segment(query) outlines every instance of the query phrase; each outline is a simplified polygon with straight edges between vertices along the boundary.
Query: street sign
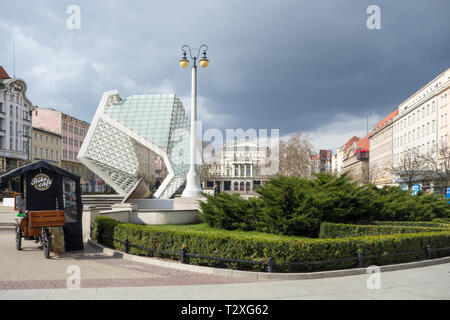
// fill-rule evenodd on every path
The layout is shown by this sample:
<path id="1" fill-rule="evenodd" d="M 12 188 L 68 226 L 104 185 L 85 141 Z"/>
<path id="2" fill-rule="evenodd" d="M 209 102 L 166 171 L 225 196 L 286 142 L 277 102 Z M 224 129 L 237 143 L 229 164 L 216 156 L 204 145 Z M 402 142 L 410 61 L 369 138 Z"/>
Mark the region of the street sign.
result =
<path id="1" fill-rule="evenodd" d="M 417 195 L 417 194 L 420 190 L 420 185 L 418 184 L 414 184 L 412 187 L 413 195 Z"/>

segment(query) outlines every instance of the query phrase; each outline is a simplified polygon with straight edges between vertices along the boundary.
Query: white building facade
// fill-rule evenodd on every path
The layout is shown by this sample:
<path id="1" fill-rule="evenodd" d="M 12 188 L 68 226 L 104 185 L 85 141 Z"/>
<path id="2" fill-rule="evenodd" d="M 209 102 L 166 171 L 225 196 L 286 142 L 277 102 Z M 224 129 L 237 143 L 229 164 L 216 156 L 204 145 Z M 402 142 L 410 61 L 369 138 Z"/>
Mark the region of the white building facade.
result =
<path id="1" fill-rule="evenodd" d="M 24 80 L 15 78 L 10 78 L 4 69 L 0 65 L 0 168 L 1 172 L 6 172 L 26 164 L 30 160 L 31 131 L 32 124 L 31 119 L 32 104 L 26 96 L 27 87 Z"/>
<path id="2" fill-rule="evenodd" d="M 269 152 L 267 146 L 260 145 L 256 142 L 245 138 L 244 140 L 236 141 L 231 144 L 224 147 L 221 152 L 220 162 L 211 164 L 208 179 L 202 183 L 205 189 L 212 188 L 217 185 L 219 191 L 232 192 L 247 194 L 252 194 L 254 190 L 263 184 L 268 178 L 263 175 L 262 167 L 268 162 L 269 156 Z"/>
<path id="3" fill-rule="evenodd" d="M 441 74 L 426 85 L 401 104 L 398 109 L 399 113 L 394 119 L 393 128 L 393 164 L 394 168 L 399 166 L 404 156 L 409 152 L 413 153 L 414 151 L 420 154 L 426 154 L 437 158 L 437 148 L 439 141 L 438 125 L 439 117 L 439 99 L 440 94 L 449 83 L 450 69 Z"/>

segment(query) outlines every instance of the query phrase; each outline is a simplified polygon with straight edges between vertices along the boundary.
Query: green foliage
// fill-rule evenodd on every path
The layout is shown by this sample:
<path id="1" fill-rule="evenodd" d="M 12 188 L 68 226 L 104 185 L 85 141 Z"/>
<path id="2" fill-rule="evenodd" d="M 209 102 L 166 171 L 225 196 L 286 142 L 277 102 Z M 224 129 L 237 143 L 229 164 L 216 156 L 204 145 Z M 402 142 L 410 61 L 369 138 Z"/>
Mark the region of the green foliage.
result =
<path id="1" fill-rule="evenodd" d="M 446 200 L 434 194 L 421 194 L 414 196 L 410 195 L 408 191 L 403 191 L 398 187 L 386 187 L 376 190 L 380 199 L 384 204 L 377 217 L 377 220 L 398 221 L 431 221 L 438 218 L 450 218 L 450 207 Z"/>
<path id="2" fill-rule="evenodd" d="M 316 174 L 316 178 L 311 180 L 290 176 L 279 176 L 268 181 L 256 191 L 260 196 L 256 199 L 245 200 L 234 194 L 222 193 L 216 197 L 207 196 L 208 203 L 201 203 L 202 217 L 210 226 L 230 230 L 253 230 L 276 234 L 318 237 L 321 222 L 359 224 L 366 224 L 375 220 L 400 221 L 427 221 L 450 218 L 450 207 L 446 201 L 435 195 L 425 195 L 412 196 L 396 187 L 387 187 L 380 189 L 370 185 L 361 186 L 351 180 L 346 174 L 336 177 L 326 174 Z"/>
<path id="3" fill-rule="evenodd" d="M 329 270 L 356 267 L 356 260 L 348 260 L 319 264 L 297 265 L 287 265 L 282 263 L 309 261 L 325 261 L 344 258 L 353 257 L 359 252 L 366 256 L 373 255 L 379 255 L 383 257 L 365 259 L 365 265 L 375 264 L 380 265 L 401 262 L 406 262 L 426 258 L 425 249 L 428 244 L 433 248 L 439 248 L 448 247 L 450 240 L 450 231 L 439 232 L 411 233 L 377 236 L 354 237 L 335 239 L 279 239 L 251 238 L 225 231 L 219 232 L 210 232 L 199 230 L 175 230 L 165 226 L 135 225 L 124 223 L 119 223 L 109 218 L 97 217 L 94 226 L 93 239 L 108 246 L 123 250 L 123 246 L 118 243 L 112 241 L 112 237 L 122 241 L 127 239 L 133 244 L 142 247 L 179 252 L 182 247 L 188 252 L 202 255 L 256 261 L 267 261 L 271 256 L 277 264 L 273 267 L 275 272 L 299 272 Z M 220 261 L 189 257 L 189 264 L 219 267 L 224 267 L 245 270 L 266 271 L 267 267 L 263 265 L 225 263 Z M 165 255 L 131 247 L 130 254 L 179 259 L 177 255 Z M 406 255 L 387 255 L 401 253 L 408 251 L 421 251 L 417 253 Z M 444 254 L 437 250 L 433 255 Z"/>
<path id="4" fill-rule="evenodd" d="M 95 222 L 93 226 L 92 231 L 91 237 L 96 241 L 103 243 L 111 248 L 113 245 L 114 231 L 119 222 L 111 218 L 99 216 L 95 218 Z"/>
<path id="5" fill-rule="evenodd" d="M 236 194 L 221 193 L 220 195 L 216 196 L 205 195 L 207 202 L 200 202 L 200 206 L 203 213 L 201 218 L 211 226 L 228 230 L 232 230 L 236 229 L 248 231 L 249 230 L 256 230 L 255 226 L 258 224 L 257 215 L 259 204 L 258 205 L 259 200 L 254 198 L 252 199 L 246 200 L 240 197 Z"/>
<path id="6" fill-rule="evenodd" d="M 355 237 L 373 235 L 387 235 L 407 233 L 418 233 L 431 232 L 450 231 L 450 228 L 440 228 L 428 226 L 422 226 L 414 225 L 416 226 L 393 225 L 363 225 L 341 224 L 323 222 L 320 227 L 320 231 L 319 238 L 334 238 Z"/>
<path id="7" fill-rule="evenodd" d="M 446 222 L 446 220 L 442 219 L 434 219 L 432 222 L 428 221 L 375 221 L 371 222 L 371 224 L 376 225 L 381 225 L 400 226 L 410 226 L 425 227 L 446 228 L 450 228 L 450 223 Z"/>

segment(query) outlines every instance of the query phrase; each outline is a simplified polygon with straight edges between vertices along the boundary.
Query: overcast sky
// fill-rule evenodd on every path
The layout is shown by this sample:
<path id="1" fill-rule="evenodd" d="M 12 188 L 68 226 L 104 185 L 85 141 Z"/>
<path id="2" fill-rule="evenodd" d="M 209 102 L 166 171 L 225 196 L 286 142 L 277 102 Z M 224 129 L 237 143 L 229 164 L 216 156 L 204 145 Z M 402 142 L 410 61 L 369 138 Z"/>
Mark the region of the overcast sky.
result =
<path id="1" fill-rule="evenodd" d="M 303 0 L 189 1 L 107 0 L 73 1 L 16 0 L 2 2 L 0 13 L 0 63 L 12 76 L 13 72 L 12 43 L 16 43 L 16 76 L 25 80 L 28 86 L 27 94 L 33 104 L 43 107 L 54 107 L 90 123 L 104 90 L 118 89 L 122 97 L 138 94 L 174 93 L 181 98 L 186 110 L 190 108 L 190 72 L 178 66 L 183 43 L 198 47 L 205 42 L 209 47 L 208 56 L 211 62 L 209 68 L 199 70 L 199 119 L 204 121 L 203 128 L 280 129 L 280 135 L 284 136 L 300 130 L 310 135 L 316 148 L 337 148 L 354 135 L 366 134 L 366 115 L 371 127 L 391 112 L 404 100 L 450 66 L 450 1 L 446 0 L 340 0 Z M 381 9 L 381 30 L 369 30 L 365 22 L 369 16 L 366 12 L 368 5 L 378 5 Z M 65 24 L 70 15 L 66 13 L 67 7 L 73 4 L 81 8 L 81 30 L 69 30 Z"/>

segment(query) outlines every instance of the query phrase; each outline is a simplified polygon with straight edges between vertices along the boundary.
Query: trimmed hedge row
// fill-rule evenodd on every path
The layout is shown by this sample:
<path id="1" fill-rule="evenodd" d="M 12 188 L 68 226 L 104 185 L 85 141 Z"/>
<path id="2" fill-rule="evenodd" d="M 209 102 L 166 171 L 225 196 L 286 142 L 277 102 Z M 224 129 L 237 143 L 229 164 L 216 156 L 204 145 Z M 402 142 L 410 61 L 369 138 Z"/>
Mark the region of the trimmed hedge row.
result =
<path id="1" fill-rule="evenodd" d="M 319 238 L 337 238 L 354 237 L 374 235 L 388 235 L 408 233 L 438 232 L 445 231 L 450 231 L 448 228 L 427 227 L 415 225 L 411 226 L 412 225 L 363 225 L 341 224 L 323 222 L 320 227 Z"/>
<path id="2" fill-rule="evenodd" d="M 374 221 L 370 224 L 376 225 L 380 225 L 401 226 L 412 226 L 421 227 L 419 226 L 426 227 L 449 228 L 450 228 L 450 221 L 449 223 L 445 222 L 440 222 L 420 221 Z"/>
<path id="3" fill-rule="evenodd" d="M 113 242 L 112 238 L 123 241 L 127 238 L 130 243 L 141 247 L 178 252 L 182 247 L 188 252 L 208 256 L 257 261 L 267 261 L 270 256 L 276 263 L 273 268 L 273 272 L 305 272 L 351 268 L 356 266 L 356 260 L 339 261 L 319 264 L 295 265 L 288 265 L 283 263 L 324 261 L 352 257 L 356 257 L 357 252 L 367 256 L 379 255 L 383 257 L 364 259 L 364 266 L 375 264 L 379 265 L 412 261 L 426 258 L 425 248 L 428 244 L 433 248 L 450 247 L 450 231 L 409 234 L 403 234 L 332 239 L 294 239 L 281 240 L 249 239 L 234 235 L 219 235 L 212 232 L 192 231 L 169 231 L 158 226 L 144 225 L 136 225 L 118 222 L 106 217 L 96 217 L 92 236 L 93 240 L 106 245 L 124 251 L 124 246 L 117 242 Z M 189 257 L 187 262 L 191 264 L 244 270 L 267 271 L 267 266 L 259 264 L 229 263 L 213 260 Z M 131 247 L 128 253 L 137 255 L 163 257 L 174 259 L 180 259 L 175 255 L 169 256 Z M 385 255 L 403 253 L 409 251 L 421 251 L 415 254 L 387 256 Z M 434 256 L 443 256 L 449 252 L 434 252 Z"/>

